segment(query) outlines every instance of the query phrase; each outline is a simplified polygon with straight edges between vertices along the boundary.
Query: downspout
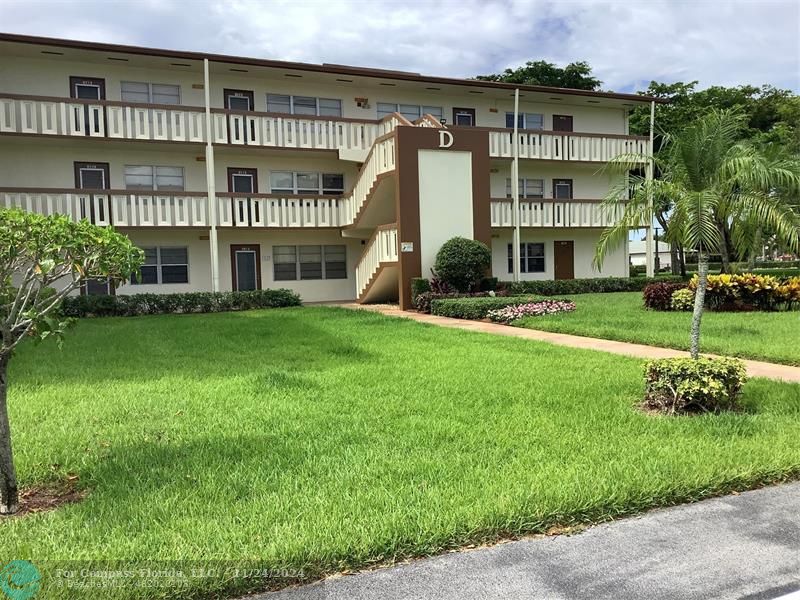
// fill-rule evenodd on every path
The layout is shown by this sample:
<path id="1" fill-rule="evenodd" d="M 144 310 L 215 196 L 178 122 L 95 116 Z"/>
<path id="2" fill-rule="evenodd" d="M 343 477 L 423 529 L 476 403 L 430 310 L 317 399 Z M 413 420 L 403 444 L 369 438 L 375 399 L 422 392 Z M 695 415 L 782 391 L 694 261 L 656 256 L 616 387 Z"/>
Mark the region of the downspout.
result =
<path id="1" fill-rule="evenodd" d="M 204 59 L 204 90 L 206 137 L 206 146 L 205 153 L 209 223 L 210 228 L 209 237 L 211 264 L 212 292 L 219 292 L 219 270 L 217 225 L 217 216 L 214 151 L 212 141 L 212 126 L 210 104 L 210 88 L 209 65 L 208 59 Z"/>
<path id="2" fill-rule="evenodd" d="M 648 214 L 650 217 L 650 221 L 647 225 L 646 236 L 646 273 L 647 277 L 653 277 L 655 274 L 654 266 L 653 239 L 653 226 L 652 219 L 654 207 L 653 206 L 653 197 L 652 184 L 654 175 L 653 158 L 654 130 L 655 102 L 651 100 L 650 107 L 649 155 L 646 171 L 646 177 L 648 188 L 648 196 L 647 200 L 648 208 Z"/>
<path id="3" fill-rule="evenodd" d="M 520 246 L 521 242 L 520 227 L 519 184 L 518 168 L 519 164 L 519 145 L 518 126 L 519 104 L 519 89 L 515 89 L 514 100 L 513 152 L 512 173 L 512 189 L 514 229 L 512 240 L 513 281 L 520 282 Z"/>

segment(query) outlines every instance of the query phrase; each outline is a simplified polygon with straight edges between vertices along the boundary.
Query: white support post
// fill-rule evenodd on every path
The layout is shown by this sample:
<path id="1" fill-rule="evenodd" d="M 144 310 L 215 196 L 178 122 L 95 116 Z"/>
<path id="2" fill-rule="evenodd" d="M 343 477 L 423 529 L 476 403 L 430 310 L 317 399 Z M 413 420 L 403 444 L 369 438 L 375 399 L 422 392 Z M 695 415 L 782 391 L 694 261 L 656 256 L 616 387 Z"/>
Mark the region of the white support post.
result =
<path id="1" fill-rule="evenodd" d="M 513 153 L 512 172 L 512 189 L 514 229 L 512 237 L 512 248 L 513 280 L 518 283 L 521 279 L 520 272 L 520 246 L 521 242 L 520 227 L 519 182 L 519 145 L 518 126 L 519 104 L 519 90 L 515 88 L 514 101 Z"/>
<path id="2" fill-rule="evenodd" d="M 653 209 L 653 202 L 652 183 L 654 175 L 653 158 L 654 125 L 655 107 L 655 102 L 651 100 L 650 111 L 649 155 L 647 163 L 646 176 L 648 187 L 648 213 L 651 217 L 651 221 L 647 224 L 646 235 L 646 273 L 647 277 L 653 277 L 655 274 L 654 264 L 653 239 L 653 225 L 652 221 Z"/>
<path id="3" fill-rule="evenodd" d="M 206 124 L 206 148 L 205 153 L 209 223 L 210 228 L 209 239 L 212 292 L 219 292 L 219 263 L 217 229 L 217 207 L 216 200 L 214 151 L 212 141 L 212 128 L 210 104 L 210 88 L 209 65 L 208 59 L 204 59 L 204 95 Z"/>

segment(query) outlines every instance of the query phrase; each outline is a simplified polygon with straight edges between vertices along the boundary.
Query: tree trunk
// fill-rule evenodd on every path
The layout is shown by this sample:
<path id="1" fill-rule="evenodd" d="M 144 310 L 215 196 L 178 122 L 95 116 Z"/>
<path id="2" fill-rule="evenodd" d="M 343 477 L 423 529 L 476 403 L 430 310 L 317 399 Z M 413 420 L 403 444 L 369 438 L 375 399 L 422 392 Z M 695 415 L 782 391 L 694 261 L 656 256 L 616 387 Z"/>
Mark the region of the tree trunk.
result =
<path id="1" fill-rule="evenodd" d="M 704 309 L 704 304 L 708 278 L 709 263 L 707 254 L 701 250 L 698 255 L 698 281 L 694 305 L 690 339 L 690 352 L 693 359 L 699 358 L 700 334 L 701 321 Z"/>
<path id="2" fill-rule="evenodd" d="M 678 275 L 680 272 L 679 257 L 679 253 L 678 246 L 674 241 L 670 245 L 670 255 L 671 275 Z"/>
<path id="3" fill-rule="evenodd" d="M 686 267 L 685 251 L 682 245 L 678 249 L 680 265 L 680 273 L 681 277 L 685 278 L 687 276 Z"/>
<path id="4" fill-rule="evenodd" d="M 721 268 L 720 273 L 731 273 L 729 249 L 729 242 L 728 244 L 729 236 L 728 231 L 726 226 L 722 225 L 718 227 L 721 237 L 720 251 L 721 261 Z"/>
<path id="5" fill-rule="evenodd" d="M 11 441 L 11 436 L 7 406 L 7 371 L 9 356 L 4 354 L 0 359 L 0 515 L 16 513 L 18 506 L 18 491 L 16 475 L 13 459 Z"/>

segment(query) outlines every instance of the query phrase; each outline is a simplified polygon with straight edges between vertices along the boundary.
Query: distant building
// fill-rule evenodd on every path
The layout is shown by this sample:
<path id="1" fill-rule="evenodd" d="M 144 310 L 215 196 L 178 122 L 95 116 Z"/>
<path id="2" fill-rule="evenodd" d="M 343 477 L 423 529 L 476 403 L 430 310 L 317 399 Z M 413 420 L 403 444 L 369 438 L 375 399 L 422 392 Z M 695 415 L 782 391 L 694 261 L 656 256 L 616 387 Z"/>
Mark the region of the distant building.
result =
<path id="1" fill-rule="evenodd" d="M 646 242 L 643 240 L 639 241 L 629 241 L 629 250 L 630 264 L 634 266 L 644 266 L 646 263 Z M 671 267 L 670 244 L 659 241 L 658 246 L 659 264 L 662 269 Z"/>

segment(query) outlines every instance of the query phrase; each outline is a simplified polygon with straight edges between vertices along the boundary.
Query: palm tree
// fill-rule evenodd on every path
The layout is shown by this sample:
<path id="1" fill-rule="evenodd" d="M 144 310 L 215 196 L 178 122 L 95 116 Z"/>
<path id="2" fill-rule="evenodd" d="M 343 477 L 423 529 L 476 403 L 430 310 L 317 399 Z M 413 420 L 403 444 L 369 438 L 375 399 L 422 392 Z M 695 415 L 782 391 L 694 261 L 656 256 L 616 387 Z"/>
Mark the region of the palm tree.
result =
<path id="1" fill-rule="evenodd" d="M 673 139 L 669 139 L 655 157 L 626 154 L 613 158 L 605 168 L 622 176 L 603 201 L 609 211 L 623 198 L 629 198 L 622 217 L 614 226 L 603 231 L 596 248 L 594 263 L 599 267 L 608 253 L 626 240 L 630 230 L 644 227 L 653 222 L 653 206 L 671 203 L 672 213 L 666 238 L 698 252 L 698 281 L 692 321 L 690 350 L 693 358 L 699 357 L 700 326 L 704 307 L 710 253 L 718 253 L 728 240 L 742 254 L 753 245 L 753 228 L 767 227 L 793 251 L 800 251 L 800 218 L 791 205 L 800 191 L 800 161 L 763 152 L 749 144 L 739 141 L 745 118 L 736 112 L 714 110 L 690 124 Z M 659 178 L 650 181 L 640 175 L 632 174 L 651 159 Z"/>

